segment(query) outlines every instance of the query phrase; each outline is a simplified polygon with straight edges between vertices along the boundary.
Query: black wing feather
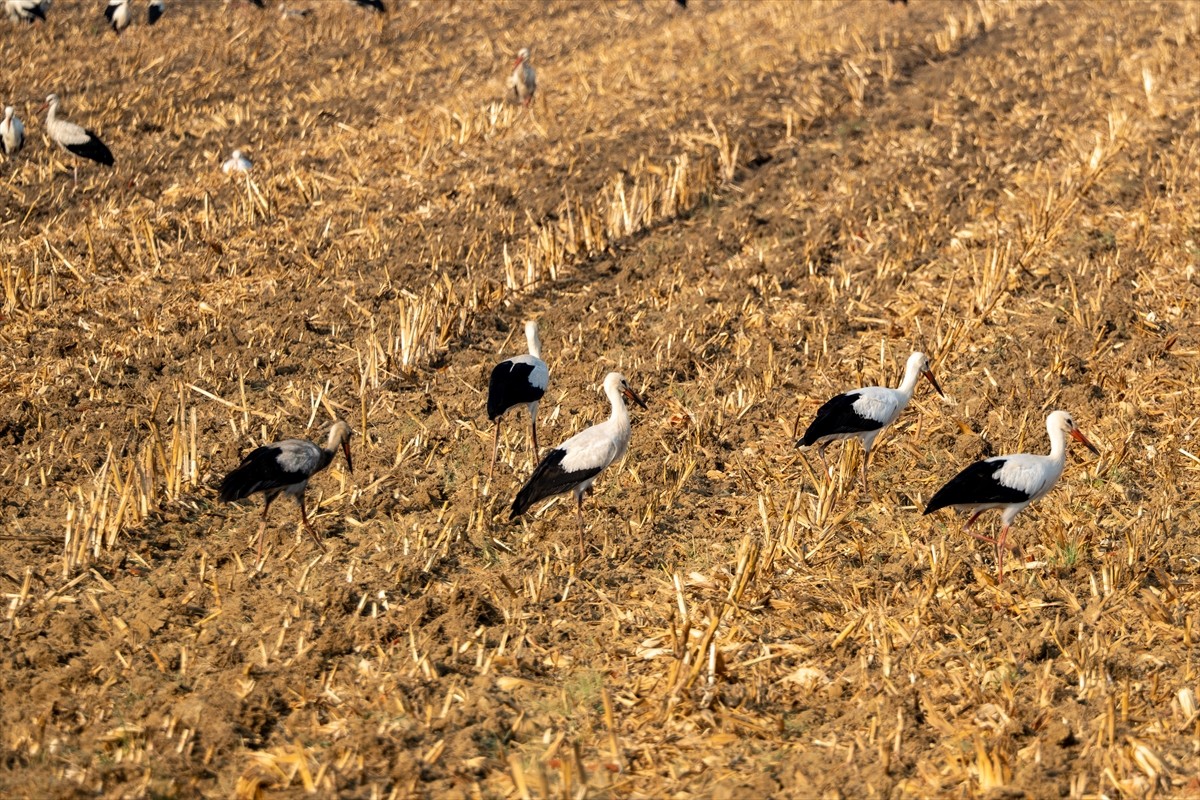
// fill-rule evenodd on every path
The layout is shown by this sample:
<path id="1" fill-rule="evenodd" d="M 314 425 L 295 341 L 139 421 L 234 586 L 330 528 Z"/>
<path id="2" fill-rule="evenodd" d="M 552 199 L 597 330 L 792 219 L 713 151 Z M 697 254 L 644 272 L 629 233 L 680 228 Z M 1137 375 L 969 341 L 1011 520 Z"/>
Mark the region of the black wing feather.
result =
<path id="1" fill-rule="evenodd" d="M 976 461 L 965 468 L 943 486 L 931 499 L 923 513 L 928 514 L 943 508 L 961 504 L 978 505 L 995 503 L 1000 504 L 1022 503 L 1029 499 L 1029 495 L 1024 491 L 1004 486 L 997 481 L 994 476 L 1004 465 L 1005 459 Z"/>
<path id="2" fill-rule="evenodd" d="M 601 472 L 602 468 L 573 471 L 564 470 L 561 463 L 566 454 L 565 450 L 555 449 L 550 451 L 538 465 L 529 479 L 517 495 L 513 503 L 510 518 L 515 518 L 523 513 L 536 502 L 571 490 L 581 483 Z"/>
<path id="3" fill-rule="evenodd" d="M 285 471 L 280 465 L 278 459 L 283 451 L 278 446 L 269 445 L 256 448 L 245 457 L 239 466 L 225 477 L 220 488 L 219 499 L 223 502 L 230 502 L 245 498 L 255 493 L 284 488 L 301 482 L 309 477 L 306 473 Z"/>
<path id="4" fill-rule="evenodd" d="M 544 390 L 531 385 L 529 379 L 535 365 L 507 360 L 495 366 L 490 376 L 487 409 L 489 420 L 494 420 L 513 406 L 530 403 L 541 399 L 544 394 Z"/>
<path id="5" fill-rule="evenodd" d="M 155 24 L 161 17 L 164 12 L 164 6 L 157 3 L 152 3 L 148 6 L 147 13 L 148 24 L 151 25 Z"/>
<path id="6" fill-rule="evenodd" d="M 114 157 L 106 145 L 90 130 L 84 130 L 89 138 L 81 144 L 64 145 L 65 149 L 74 154 L 110 167 L 114 165 Z"/>
<path id="7" fill-rule="evenodd" d="M 803 446 L 810 446 L 825 436 L 848 433 L 862 433 L 883 427 L 881 422 L 860 415 L 852 406 L 860 397 L 860 392 L 848 392 L 833 397 L 820 407 L 813 422 L 808 427 L 800 443 Z"/>

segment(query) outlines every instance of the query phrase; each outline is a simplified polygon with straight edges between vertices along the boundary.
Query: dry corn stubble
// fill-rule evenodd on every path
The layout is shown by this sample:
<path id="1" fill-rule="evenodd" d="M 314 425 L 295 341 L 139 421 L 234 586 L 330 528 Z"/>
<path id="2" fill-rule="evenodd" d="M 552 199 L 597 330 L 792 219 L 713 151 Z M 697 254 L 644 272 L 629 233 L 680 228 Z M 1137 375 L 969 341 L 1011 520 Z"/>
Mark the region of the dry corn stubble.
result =
<path id="1" fill-rule="evenodd" d="M 1194 788 L 1196 591 L 1197 343 L 1190 323 L 1196 304 L 1200 12 L 1187 3 L 1074 6 L 1049 3 L 693 4 L 686 14 L 652 4 L 552 5 L 523 22 L 528 5 L 417 4 L 383 19 L 331 4 L 298 21 L 237 3 L 180 5 L 176 22 L 104 36 L 94 8 L 59 0 L 48 25 L 2 27 L 5 52 L 22 52 L 5 90 L 31 130 L 27 149 L 0 172 L 3 418 L 1 582 L 6 598 L 3 793 L 238 794 L 597 796 L 973 796 L 999 791 L 1061 796 L 1187 796 Z M 588 508 L 592 557 L 576 565 L 571 514 L 556 506 L 520 527 L 505 524 L 507 501 L 531 467 L 522 426 L 507 426 L 494 486 L 479 479 L 491 435 L 482 411 L 485 374 L 523 317 L 539 317 L 553 376 L 540 427 L 555 442 L 606 414 L 594 385 L 614 367 L 651 392 L 651 411 L 636 411 L 630 458 L 604 475 Z M 960 534 L 954 517 L 920 518 L 923 501 L 965 462 L 985 454 L 1044 449 L 1044 413 L 1066 406 L 1105 455 L 1071 454 L 1062 485 L 1019 518 L 1013 532 L 1034 563 L 997 590 L 990 552 Z M 257 527 L 253 511 L 215 505 L 211 487 L 249 446 L 285 435 L 310 435 L 333 415 L 355 420 L 355 475 L 332 468 L 310 488 L 311 509 L 332 553 L 325 558 L 287 521 L 261 575 L 243 557 Z M 932 355 L 949 402 L 923 392 L 875 448 L 872 498 L 859 495 L 856 450 L 838 455 L 830 483 L 793 446 L 795 421 L 847 386 L 892 382 L 916 345 Z M 112 146 L 116 173 L 84 169 L 74 189 L 65 155 L 45 147 L 34 107 L 52 89 Z M 533 42 L 540 95 L 528 110 L 501 102 L 510 55 Z M 236 145 L 256 160 L 249 178 L 222 177 L 218 165 Z"/>

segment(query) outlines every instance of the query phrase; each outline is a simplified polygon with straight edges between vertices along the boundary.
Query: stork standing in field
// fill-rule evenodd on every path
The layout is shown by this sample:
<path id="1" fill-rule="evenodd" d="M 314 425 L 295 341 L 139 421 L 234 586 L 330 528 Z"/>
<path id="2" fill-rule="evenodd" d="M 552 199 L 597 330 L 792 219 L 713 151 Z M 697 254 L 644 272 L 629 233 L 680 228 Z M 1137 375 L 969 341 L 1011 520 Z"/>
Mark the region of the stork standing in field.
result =
<path id="1" fill-rule="evenodd" d="M 524 322 L 529 354 L 512 357 L 496 365 L 490 375 L 487 405 L 488 419 L 494 422 L 494 438 L 493 453 L 489 470 L 489 482 L 492 477 L 497 456 L 500 432 L 500 419 L 509 409 L 523 404 L 528 406 L 531 420 L 532 453 L 536 462 L 538 454 L 536 419 L 538 404 L 548 385 L 549 372 L 546 364 L 541 358 L 541 345 L 536 321 L 531 320 Z"/>
<path id="2" fill-rule="evenodd" d="M 51 139 L 73 154 L 110 167 L 114 165 L 114 158 L 110 150 L 95 134 L 81 126 L 57 116 L 60 103 L 57 94 L 51 94 L 47 98 L 44 108 L 48 108 L 46 123 L 46 127 Z M 75 172 L 75 180 L 77 184 L 77 166 Z"/>
<path id="3" fill-rule="evenodd" d="M 11 105 L 5 108 L 4 118 L 0 125 L 0 141 L 7 156 L 14 156 L 22 149 L 25 137 L 23 124 L 15 115 L 15 110 Z"/>
<path id="4" fill-rule="evenodd" d="M 1079 430 L 1068 411 L 1056 410 L 1047 417 L 1046 425 L 1051 444 L 1050 455 L 1017 454 L 993 457 L 969 465 L 943 486 L 932 498 L 924 511 L 926 515 L 948 506 L 973 512 L 963 528 L 974 537 L 995 545 L 998 569 L 997 583 L 1002 583 L 1004 550 L 1009 529 L 1016 516 L 1026 507 L 1046 494 L 1059 480 L 1064 469 L 1068 434 L 1098 456 L 1100 452 Z M 983 512 L 990 509 L 1003 509 L 1001 532 L 997 538 L 983 536 L 969 530 Z"/>
<path id="5" fill-rule="evenodd" d="M 119 34 L 127 27 L 130 21 L 130 12 L 128 0 L 109 0 L 104 11 L 105 16 L 113 30 Z"/>
<path id="6" fill-rule="evenodd" d="M 535 71 L 529 62 L 531 51 L 527 48 L 522 48 L 518 53 L 511 73 L 506 84 L 512 91 L 516 100 L 526 106 L 530 104 L 536 90 L 536 75 Z"/>
<path id="7" fill-rule="evenodd" d="M 256 560 L 261 560 L 268 514 L 272 501 L 283 492 L 295 498 L 299 507 L 302 524 L 323 552 L 325 547 L 308 520 L 304 495 L 309 480 L 317 473 L 329 466 L 340 447 L 344 454 L 348 471 L 353 472 L 349 441 L 352 431 L 344 421 L 337 420 L 330 427 L 326 444 L 323 448 L 307 440 L 289 439 L 259 447 L 249 453 L 237 468 L 227 475 L 221 485 L 219 499 L 223 502 L 233 502 L 259 492 L 266 493 L 258 539 Z"/>
<path id="8" fill-rule="evenodd" d="M 4 9 L 7 16 L 12 22 L 27 22 L 32 23 L 35 19 L 46 20 L 46 14 L 52 0 L 4 0 Z"/>
<path id="9" fill-rule="evenodd" d="M 242 151 L 235 149 L 232 153 L 230 158 L 223 163 L 222 170 L 225 174 L 246 173 L 252 169 L 252 163 L 243 155 Z"/>
<path id="10" fill-rule="evenodd" d="M 515 519 L 540 500 L 570 491 L 576 496 L 579 528 L 579 539 L 581 558 L 585 553 L 584 536 L 585 528 L 582 510 L 584 493 L 590 493 L 595 480 L 604 469 L 624 456 L 630 440 L 631 428 L 629 416 L 623 398 L 627 397 L 645 409 L 647 404 L 632 388 L 624 376 L 616 372 L 609 372 L 602 385 L 612 407 L 610 419 L 582 431 L 548 452 L 514 500 L 509 519 Z"/>
<path id="11" fill-rule="evenodd" d="M 796 447 L 817 445 L 817 451 L 828 475 L 829 469 L 823 452 L 832 441 L 856 438 L 860 440 L 864 449 L 862 461 L 862 474 L 863 490 L 867 492 L 867 468 L 872 446 L 877 436 L 897 419 L 911 400 L 920 376 L 927 378 L 939 395 L 945 397 L 929 367 L 929 360 L 922 352 L 913 352 L 908 359 L 903 380 L 898 388 L 871 386 L 839 394 L 826 402 L 818 409 L 816 417 L 797 443 Z"/>

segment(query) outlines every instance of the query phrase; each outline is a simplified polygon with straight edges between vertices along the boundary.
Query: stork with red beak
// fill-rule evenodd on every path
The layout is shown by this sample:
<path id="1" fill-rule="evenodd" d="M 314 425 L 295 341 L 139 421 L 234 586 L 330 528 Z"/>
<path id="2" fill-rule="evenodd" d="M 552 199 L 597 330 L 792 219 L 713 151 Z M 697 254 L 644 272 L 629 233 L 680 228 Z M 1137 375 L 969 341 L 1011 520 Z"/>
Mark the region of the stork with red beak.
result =
<path id="1" fill-rule="evenodd" d="M 518 53 L 514 63 L 513 70 L 508 79 L 508 87 L 512 90 L 515 100 L 526 106 L 530 104 L 536 90 L 536 75 L 535 71 L 529 62 L 530 56 L 530 48 L 522 48 Z"/>
<path id="2" fill-rule="evenodd" d="M 1099 456 L 1099 450 L 1080 432 L 1068 411 L 1056 410 L 1047 417 L 1046 425 L 1051 444 L 1049 455 L 1020 454 L 1000 456 L 975 462 L 961 471 L 936 493 L 926 507 L 924 514 L 929 514 L 942 508 L 951 507 L 973 512 L 963 528 L 974 537 L 995 545 L 999 584 L 1003 579 L 1004 549 L 1011 524 L 1022 510 L 1048 493 L 1059 480 L 1064 470 L 1068 435 Z M 1001 530 L 997 539 L 970 532 L 971 526 L 983 512 L 990 509 L 1003 509 Z"/>

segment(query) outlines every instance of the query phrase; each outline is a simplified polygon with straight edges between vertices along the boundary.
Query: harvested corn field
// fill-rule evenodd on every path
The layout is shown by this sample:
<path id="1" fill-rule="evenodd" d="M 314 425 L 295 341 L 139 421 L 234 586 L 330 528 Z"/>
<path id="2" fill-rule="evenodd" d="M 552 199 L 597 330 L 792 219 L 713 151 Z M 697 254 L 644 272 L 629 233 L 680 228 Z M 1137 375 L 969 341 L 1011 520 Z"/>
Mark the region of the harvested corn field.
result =
<path id="1" fill-rule="evenodd" d="M 1178 797 L 1200 795 L 1200 540 L 1200 333 L 1200 6 L 1187 2 L 688 2 L 391 2 L 385 15 L 344 2 L 286 0 L 285 13 L 244 2 L 171 2 L 152 28 L 139 1 L 119 37 L 94 2 L 55 0 L 43 23 L 0 22 L 3 98 L 26 124 L 25 148 L 0 163 L 0 405 L 1 793 L 5 797 L 697 798 Z M 650 405 L 632 408 L 629 454 L 602 473 L 585 505 L 584 556 L 570 494 L 509 521 L 512 500 L 535 466 L 524 407 L 504 416 L 494 477 L 486 390 L 493 365 L 524 350 L 524 319 L 537 319 L 550 378 L 537 415 L 541 454 L 609 414 L 600 383 L 617 370 Z M 1003 582 L 993 547 L 967 536 L 956 513 L 921 514 L 936 491 L 971 460 L 1006 453 L 1047 453 L 1046 414 L 1066 408 L 1101 454 L 1070 448 L 1059 484 L 1015 519 Z M 293 436 L 319 442 L 336 418 L 352 426 L 351 453 L 312 477 L 305 496 L 320 549 L 286 497 L 273 508 L 261 562 L 254 557 L 262 499 L 218 503 L 221 481 L 254 447 Z M 830 477 L 797 439 L 824 400 L 858 385 L 897 385 L 911 351 L 926 352 L 945 398 L 925 386 L 875 444 L 864 492 L 856 442 L 829 448 Z M 112 170 L 54 144 L 39 107 L 50 92 L 114 154 Z M 528 46 L 537 86 L 527 105 L 507 86 L 516 53 Z M 235 147 L 254 164 L 222 171 Z M 995 510 L 975 530 L 997 533 Z"/>

